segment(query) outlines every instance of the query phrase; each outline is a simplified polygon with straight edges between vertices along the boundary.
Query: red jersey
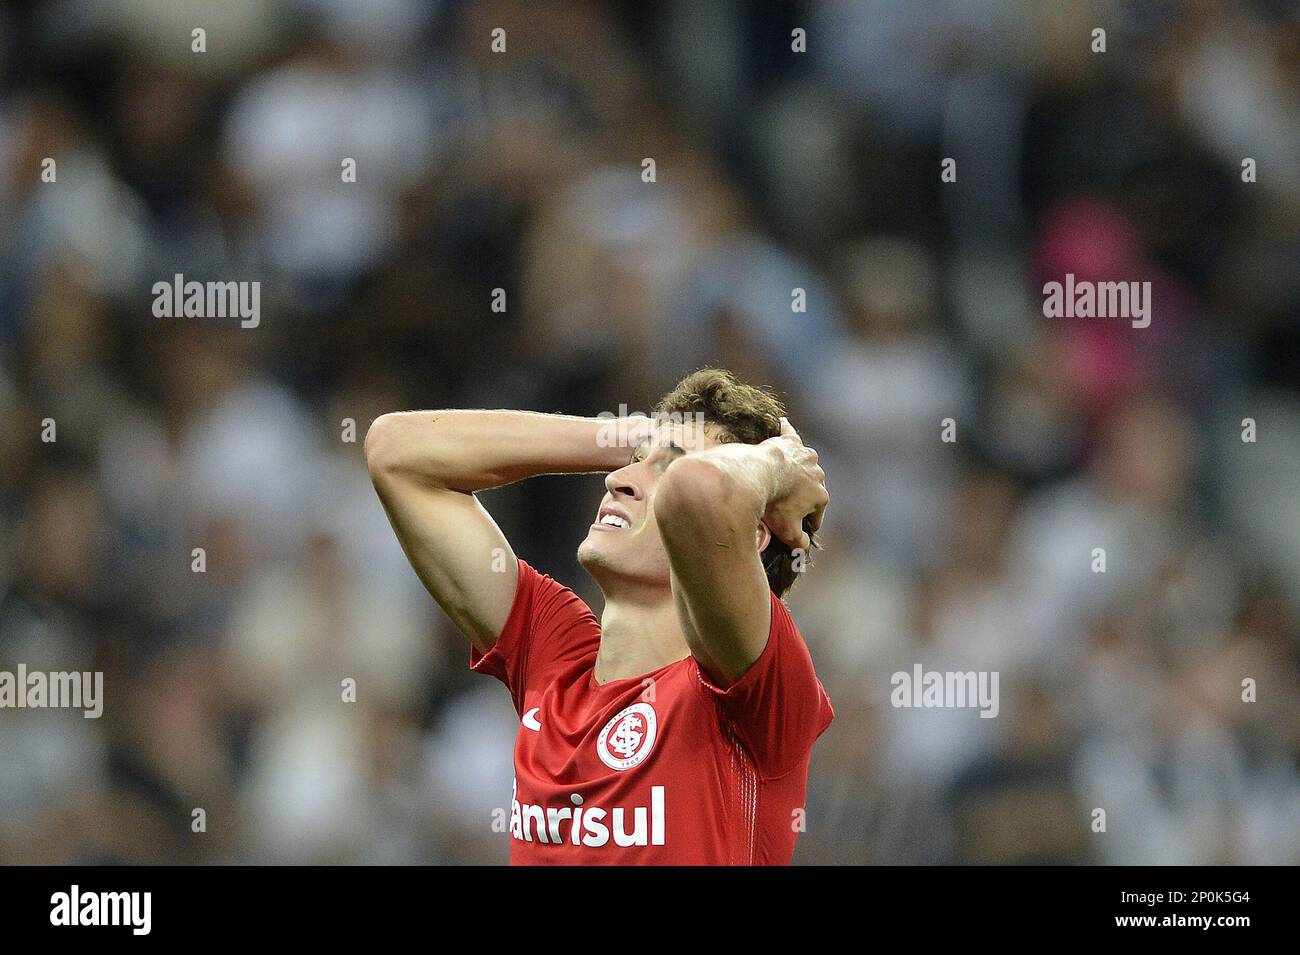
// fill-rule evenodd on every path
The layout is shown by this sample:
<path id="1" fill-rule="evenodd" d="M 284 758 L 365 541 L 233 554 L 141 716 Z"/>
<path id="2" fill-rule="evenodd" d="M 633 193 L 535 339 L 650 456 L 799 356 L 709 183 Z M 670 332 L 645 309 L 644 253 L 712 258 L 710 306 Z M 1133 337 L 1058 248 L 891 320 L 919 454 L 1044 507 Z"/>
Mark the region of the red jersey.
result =
<path id="1" fill-rule="evenodd" d="M 511 864 L 789 864 L 802 821 L 811 746 L 834 718 L 830 701 L 816 675 L 809 653 L 785 605 L 771 594 L 771 624 L 766 648 L 748 671 L 728 689 L 719 688 L 691 656 L 638 677 L 597 684 L 594 671 L 601 633 L 595 613 L 571 590 L 520 560 L 518 589 L 505 628 L 488 654 L 471 651 L 471 669 L 498 677 L 509 689 L 521 721 L 514 754 L 515 780 L 510 819 Z"/>

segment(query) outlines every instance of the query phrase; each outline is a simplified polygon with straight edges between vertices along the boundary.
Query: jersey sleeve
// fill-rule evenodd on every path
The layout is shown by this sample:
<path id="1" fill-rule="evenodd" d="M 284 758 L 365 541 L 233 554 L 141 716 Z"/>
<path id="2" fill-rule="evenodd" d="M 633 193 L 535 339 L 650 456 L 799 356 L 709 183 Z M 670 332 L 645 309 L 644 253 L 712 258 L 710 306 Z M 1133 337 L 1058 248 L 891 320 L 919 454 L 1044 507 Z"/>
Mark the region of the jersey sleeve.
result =
<path id="1" fill-rule="evenodd" d="M 741 741 L 753 757 L 760 775 L 766 778 L 777 778 L 798 767 L 809 753 L 814 742 L 835 717 L 830 700 L 815 672 L 811 656 L 785 605 L 772 593 L 771 624 L 767 643 L 762 653 L 741 678 L 724 689 L 696 664 L 703 692 L 716 699 Z"/>
<path id="2" fill-rule="evenodd" d="M 517 712 L 523 713 L 524 694 L 530 688 L 542 688 L 560 670 L 585 655 L 594 654 L 599 648 L 599 624 L 594 614 L 582 599 L 569 588 L 536 570 L 519 558 L 517 590 L 508 618 L 492 649 L 485 654 L 471 647 L 470 670 L 495 676 L 509 688 Z"/>

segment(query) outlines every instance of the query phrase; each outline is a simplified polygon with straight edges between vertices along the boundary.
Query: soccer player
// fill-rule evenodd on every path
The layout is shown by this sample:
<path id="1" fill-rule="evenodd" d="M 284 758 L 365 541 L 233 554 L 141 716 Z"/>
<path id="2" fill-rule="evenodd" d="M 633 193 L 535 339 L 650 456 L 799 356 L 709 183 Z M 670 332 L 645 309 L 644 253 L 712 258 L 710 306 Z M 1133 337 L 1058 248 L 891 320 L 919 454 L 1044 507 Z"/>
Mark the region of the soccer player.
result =
<path id="1" fill-rule="evenodd" d="M 384 414 L 371 425 L 364 446 L 370 473 L 402 546 L 423 583 L 471 643 L 471 668 L 503 681 L 520 716 L 510 827 L 512 864 L 789 864 L 802 820 L 811 747 L 834 715 L 802 638 L 781 599 L 804 566 L 828 499 L 816 452 L 804 445 L 770 392 L 739 383 L 726 371 L 706 369 L 686 377 L 649 415 L 607 420 L 489 409 Z M 520 560 L 474 493 L 541 474 L 606 472 L 605 493 L 577 556 L 605 596 L 599 619 L 573 591 Z"/>

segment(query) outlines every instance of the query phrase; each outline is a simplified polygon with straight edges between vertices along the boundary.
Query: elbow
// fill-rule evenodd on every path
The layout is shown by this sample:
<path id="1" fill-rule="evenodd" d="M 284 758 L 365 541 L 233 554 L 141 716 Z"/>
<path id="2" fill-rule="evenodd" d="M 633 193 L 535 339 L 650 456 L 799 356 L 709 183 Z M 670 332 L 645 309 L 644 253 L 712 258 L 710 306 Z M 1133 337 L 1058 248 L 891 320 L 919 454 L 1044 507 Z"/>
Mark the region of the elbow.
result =
<path id="1" fill-rule="evenodd" d="M 363 444 L 363 452 L 368 470 L 373 480 L 377 481 L 394 473 L 399 467 L 398 449 L 399 443 L 396 433 L 400 428 L 399 415 L 392 413 L 379 416 L 374 420 L 368 429 Z"/>
<path id="2" fill-rule="evenodd" d="M 395 479 L 414 480 L 430 486 L 445 486 L 446 476 L 455 470 L 454 437 L 444 433 L 439 424 L 441 413 L 413 412 L 396 412 L 380 415 L 368 428 L 363 444 L 363 453 L 371 479 L 377 485 L 391 482 Z"/>

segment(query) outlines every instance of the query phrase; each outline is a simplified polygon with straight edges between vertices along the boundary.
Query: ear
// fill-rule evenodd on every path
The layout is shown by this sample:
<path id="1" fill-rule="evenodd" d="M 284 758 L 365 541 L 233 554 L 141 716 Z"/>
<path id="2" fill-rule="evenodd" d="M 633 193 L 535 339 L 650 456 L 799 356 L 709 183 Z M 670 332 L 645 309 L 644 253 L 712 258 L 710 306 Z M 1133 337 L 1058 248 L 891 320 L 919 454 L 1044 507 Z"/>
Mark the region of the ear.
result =
<path id="1" fill-rule="evenodd" d="M 760 521 L 757 530 L 757 542 L 758 550 L 760 554 L 765 550 L 772 539 L 772 534 L 770 530 L 764 522 Z"/>

